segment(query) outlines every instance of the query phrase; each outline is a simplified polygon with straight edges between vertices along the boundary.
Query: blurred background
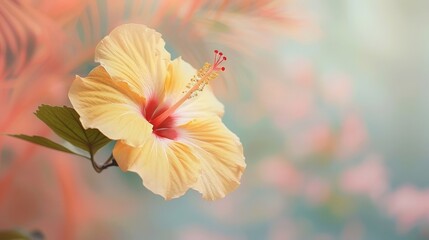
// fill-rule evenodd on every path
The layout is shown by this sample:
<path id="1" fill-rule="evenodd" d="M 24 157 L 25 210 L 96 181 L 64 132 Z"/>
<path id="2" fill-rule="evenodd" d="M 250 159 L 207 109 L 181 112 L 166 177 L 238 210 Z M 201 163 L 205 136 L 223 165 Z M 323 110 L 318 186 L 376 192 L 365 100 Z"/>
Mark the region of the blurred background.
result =
<path id="1" fill-rule="evenodd" d="M 42 135 L 58 140 L 33 114 L 39 104 L 68 105 L 67 91 L 76 74 L 84 76 L 96 65 L 93 60 L 95 45 L 116 26 L 131 22 L 145 24 L 161 32 L 173 57 L 181 56 L 197 68 L 212 58 L 212 49 L 220 49 L 229 57 L 223 77 L 213 82 L 215 91 L 226 107 L 225 123 L 242 141 L 248 166 L 239 188 L 222 200 L 211 202 L 203 201 L 199 194 L 193 191 L 178 199 L 166 201 L 144 188 L 138 176 L 112 167 L 98 175 L 86 160 L 0 135 L 0 230 L 39 231 L 48 239 L 130 239 L 229 240 L 292 240 L 429 239 L 429 127 L 429 104 L 426 91 L 429 75 L 429 2 L 424 0 L 396 1 L 382 0 L 328 1 L 306 0 L 297 1 L 241 0 L 234 1 L 178 0 L 145 1 L 141 0 L 112 1 L 90 0 L 2 0 L 0 7 L 0 132 Z"/>

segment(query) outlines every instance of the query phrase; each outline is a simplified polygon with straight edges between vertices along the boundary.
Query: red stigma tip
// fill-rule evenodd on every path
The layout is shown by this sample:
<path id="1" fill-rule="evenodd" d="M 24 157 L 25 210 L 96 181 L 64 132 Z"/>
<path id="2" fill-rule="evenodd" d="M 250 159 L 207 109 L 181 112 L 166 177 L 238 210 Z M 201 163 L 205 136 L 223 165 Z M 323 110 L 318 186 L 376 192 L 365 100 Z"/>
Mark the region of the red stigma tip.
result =
<path id="1" fill-rule="evenodd" d="M 220 66 L 222 62 L 227 60 L 227 57 L 222 55 L 224 54 L 223 53 L 217 50 L 214 50 L 215 56 L 214 55 L 213 68 L 211 69 L 218 71 L 225 71 L 225 67 L 220 67 Z"/>

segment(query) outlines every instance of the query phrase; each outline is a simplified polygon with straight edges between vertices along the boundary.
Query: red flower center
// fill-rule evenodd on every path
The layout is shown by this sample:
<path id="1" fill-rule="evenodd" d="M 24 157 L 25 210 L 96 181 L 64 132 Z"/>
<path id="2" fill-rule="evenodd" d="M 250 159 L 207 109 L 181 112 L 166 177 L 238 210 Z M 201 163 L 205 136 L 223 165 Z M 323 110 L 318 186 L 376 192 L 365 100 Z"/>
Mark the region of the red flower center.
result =
<path id="1" fill-rule="evenodd" d="M 176 102 L 172 106 L 162 105 L 160 106 L 157 98 L 150 98 L 142 110 L 143 115 L 153 126 L 153 133 L 159 137 L 168 138 L 174 140 L 178 134 L 174 128 L 175 120 L 171 115 L 188 99 L 196 96 L 199 91 L 203 91 L 205 85 L 217 77 L 219 71 L 224 71 L 226 68 L 219 65 L 228 59 L 222 53 L 215 49 L 214 53 L 215 55 L 213 65 L 206 63 L 195 75 L 187 86 L 188 90 L 183 91 L 184 95 Z"/>
<path id="2" fill-rule="evenodd" d="M 146 104 L 142 109 L 142 113 L 145 118 L 149 122 L 153 125 L 153 134 L 159 137 L 174 140 L 178 135 L 177 131 L 174 129 L 175 121 L 174 117 L 170 116 L 166 117 L 162 122 L 154 121 L 153 120 L 167 110 L 170 107 L 165 105 L 160 107 L 158 100 L 155 98 L 150 98 L 146 103 Z"/>

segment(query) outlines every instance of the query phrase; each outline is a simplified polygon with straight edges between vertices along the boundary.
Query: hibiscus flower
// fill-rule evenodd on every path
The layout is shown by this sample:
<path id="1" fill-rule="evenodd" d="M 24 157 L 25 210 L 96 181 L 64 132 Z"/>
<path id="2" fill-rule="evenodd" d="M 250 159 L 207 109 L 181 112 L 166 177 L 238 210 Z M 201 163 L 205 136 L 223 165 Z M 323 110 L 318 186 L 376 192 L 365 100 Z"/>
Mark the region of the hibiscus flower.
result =
<path id="1" fill-rule="evenodd" d="M 179 57 L 173 60 L 165 49 L 165 43 L 158 32 L 143 25 L 127 24 L 116 28 L 97 45 L 95 52 L 95 61 L 101 64 L 96 67 L 84 78 L 76 76 L 69 92 L 70 101 L 80 116 L 80 120 L 85 128 L 97 128 L 110 139 L 117 140 L 113 150 L 113 156 L 122 170 L 136 172 L 142 179 L 143 185 L 153 192 L 169 199 L 181 196 L 190 188 L 199 191 L 205 199 L 213 200 L 222 198 L 237 187 L 246 165 L 244 161 L 243 149 L 238 137 L 222 123 L 223 106 L 214 95 L 208 84 L 225 68 L 220 66 L 226 58 L 221 52 L 215 51 L 214 64 L 206 64 L 198 71 Z"/>

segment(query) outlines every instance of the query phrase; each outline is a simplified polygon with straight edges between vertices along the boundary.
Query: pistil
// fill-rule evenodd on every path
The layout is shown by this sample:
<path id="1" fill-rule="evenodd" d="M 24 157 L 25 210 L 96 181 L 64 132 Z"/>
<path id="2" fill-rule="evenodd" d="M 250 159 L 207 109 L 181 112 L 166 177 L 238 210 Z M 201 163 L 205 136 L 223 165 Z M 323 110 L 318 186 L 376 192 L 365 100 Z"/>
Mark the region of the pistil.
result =
<path id="1" fill-rule="evenodd" d="M 218 76 L 218 71 L 224 71 L 226 67 L 220 67 L 220 64 L 227 59 L 221 51 L 216 50 L 214 51 L 215 55 L 213 65 L 206 63 L 199 71 L 198 69 L 197 75 L 193 77 L 188 85 L 189 90 L 184 91 L 185 95 L 169 108 L 161 114 L 151 121 L 153 125 L 160 125 L 164 121 L 188 99 L 197 95 L 197 91 L 202 91 L 207 84 Z"/>

